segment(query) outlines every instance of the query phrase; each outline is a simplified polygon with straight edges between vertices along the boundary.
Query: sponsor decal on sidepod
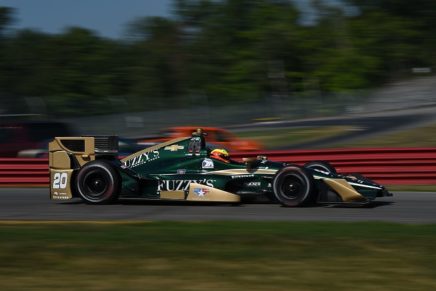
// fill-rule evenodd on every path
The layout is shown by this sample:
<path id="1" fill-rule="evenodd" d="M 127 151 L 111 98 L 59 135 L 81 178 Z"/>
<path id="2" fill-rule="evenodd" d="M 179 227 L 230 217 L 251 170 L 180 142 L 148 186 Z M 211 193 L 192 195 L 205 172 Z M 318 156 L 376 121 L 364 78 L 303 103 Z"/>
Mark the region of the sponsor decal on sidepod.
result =
<path id="1" fill-rule="evenodd" d="M 193 191 L 196 195 L 200 197 L 203 197 L 210 191 L 206 188 L 195 188 Z"/>
<path id="2" fill-rule="evenodd" d="M 142 154 L 126 161 L 125 161 L 124 165 L 125 167 L 130 169 L 149 162 L 159 159 L 159 152 L 158 150 L 154 150 L 154 151 L 142 153 Z"/>
<path id="3" fill-rule="evenodd" d="M 162 180 L 158 182 L 157 192 L 164 191 L 186 191 L 188 190 L 191 183 L 201 184 L 205 185 L 209 187 L 214 187 L 214 184 L 216 180 L 207 179 L 204 179 L 200 180 Z"/>
<path id="4" fill-rule="evenodd" d="M 214 162 L 210 159 L 207 158 L 203 160 L 202 164 L 202 168 L 205 169 L 213 169 L 214 167 Z"/>

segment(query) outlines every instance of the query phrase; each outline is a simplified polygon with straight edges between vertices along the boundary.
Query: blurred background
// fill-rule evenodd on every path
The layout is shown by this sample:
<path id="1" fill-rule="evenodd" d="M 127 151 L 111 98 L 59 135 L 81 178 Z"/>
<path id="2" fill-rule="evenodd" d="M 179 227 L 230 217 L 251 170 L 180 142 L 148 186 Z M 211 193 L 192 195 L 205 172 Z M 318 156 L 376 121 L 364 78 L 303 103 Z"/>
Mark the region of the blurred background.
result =
<path id="1" fill-rule="evenodd" d="M 56 0 L 0 0 L 0 284 L 3 290 L 330 290 L 436 290 L 436 239 L 434 194 L 408 191 L 436 191 L 436 0 Z M 47 144 L 55 136 L 96 135 L 119 135 L 119 156 L 124 156 L 150 145 L 190 133 L 198 127 L 206 128 L 209 146 L 229 149 L 232 156 L 265 155 L 289 162 L 297 162 L 313 156 L 334 162 L 340 173 L 359 172 L 395 191 L 394 197 L 361 209 L 309 207 L 291 210 L 269 204 L 238 207 L 225 205 L 179 208 L 178 204 L 163 205 L 153 202 L 126 201 L 106 207 L 95 207 L 73 201 L 48 201 Z M 267 152 L 273 150 L 347 148 L 330 154 L 302 155 L 294 161 L 299 151 Z M 420 149 L 390 151 L 386 147 L 416 147 Z M 284 221 L 308 221 L 288 224 Z M 384 148 L 375 151 L 361 148 Z"/>
<path id="2" fill-rule="evenodd" d="M 55 135 L 94 134 L 113 134 L 122 136 L 132 151 L 138 142 L 145 144 L 175 135 L 174 126 L 208 126 L 226 132 L 216 137 L 216 142 L 240 139 L 256 145 L 256 149 L 386 146 L 436 146 L 435 138 L 436 78 L 433 72 L 436 59 L 436 2 L 424 0 L 409 1 L 405 0 L 313 0 L 225 0 L 105 1 L 105 4 L 63 1 L 4 1 L 0 5 L 0 156 L 17 156 L 22 150 L 45 149 L 47 141 Z M 40 152 L 26 153 L 20 156 L 40 156 Z M 232 150 L 252 150 L 244 147 Z"/>

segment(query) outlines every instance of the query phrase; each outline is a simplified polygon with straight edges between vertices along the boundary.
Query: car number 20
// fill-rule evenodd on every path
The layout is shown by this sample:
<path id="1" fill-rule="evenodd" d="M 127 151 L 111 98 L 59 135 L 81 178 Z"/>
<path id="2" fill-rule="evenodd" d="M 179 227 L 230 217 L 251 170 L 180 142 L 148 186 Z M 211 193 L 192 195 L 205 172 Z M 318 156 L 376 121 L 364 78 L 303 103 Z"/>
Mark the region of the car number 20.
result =
<path id="1" fill-rule="evenodd" d="M 55 173 L 53 177 L 53 186 L 52 184 L 53 189 L 65 189 L 67 186 L 68 181 L 68 177 L 67 173 Z"/>

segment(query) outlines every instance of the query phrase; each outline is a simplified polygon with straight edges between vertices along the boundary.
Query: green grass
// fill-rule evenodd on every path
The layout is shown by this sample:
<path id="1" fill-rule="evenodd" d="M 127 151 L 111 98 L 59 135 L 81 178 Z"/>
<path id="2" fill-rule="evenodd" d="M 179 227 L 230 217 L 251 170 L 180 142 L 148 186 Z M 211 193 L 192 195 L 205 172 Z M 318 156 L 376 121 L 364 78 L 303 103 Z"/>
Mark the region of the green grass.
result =
<path id="1" fill-rule="evenodd" d="M 349 223 L 219 222 L 177 223 L 173 222 L 127 223 L 24 223 L 2 222 L 0 226 L 0 285 L 3 290 L 228 290 L 436 290 L 436 284 L 436 225 L 406 225 L 382 223 Z"/>
<path id="2" fill-rule="evenodd" d="M 254 139 L 265 145 L 268 149 L 272 149 L 305 143 L 345 134 L 352 130 L 356 130 L 356 128 L 349 126 L 323 126 L 319 127 L 302 127 L 282 129 L 262 130 L 238 132 L 238 136 Z M 388 134 L 381 134 L 371 138 L 360 139 L 350 142 L 328 145 L 329 148 L 336 147 L 436 147 L 436 124 L 431 124 Z"/>
<path id="3" fill-rule="evenodd" d="M 436 184 L 434 185 L 387 185 L 386 188 L 390 190 L 388 191 L 404 191 L 423 192 L 436 192 Z"/>
<path id="4" fill-rule="evenodd" d="M 237 135 L 243 138 L 249 138 L 258 141 L 268 149 L 274 149 L 280 147 L 282 147 L 320 140 L 329 137 L 338 136 L 346 133 L 355 128 L 351 126 L 327 126 L 323 127 L 301 127 L 281 129 L 265 130 L 261 130 L 238 132 Z"/>
<path id="5" fill-rule="evenodd" d="M 389 134 L 385 134 L 379 135 L 373 138 L 365 139 L 360 139 L 350 143 L 335 145 L 333 146 L 350 147 L 436 147 L 436 135 L 434 134 L 436 131 L 436 124 L 432 124 L 430 125 L 422 126 L 415 128 Z"/>

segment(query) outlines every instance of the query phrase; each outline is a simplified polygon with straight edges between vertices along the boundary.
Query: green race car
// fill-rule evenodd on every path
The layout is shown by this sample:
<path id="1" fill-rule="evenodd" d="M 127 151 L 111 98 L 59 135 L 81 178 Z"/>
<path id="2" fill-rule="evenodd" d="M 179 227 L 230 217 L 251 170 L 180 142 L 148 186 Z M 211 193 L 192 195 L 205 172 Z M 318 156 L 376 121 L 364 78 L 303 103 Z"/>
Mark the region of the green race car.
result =
<path id="1" fill-rule="evenodd" d="M 245 159 L 241 162 L 214 155 L 212 150 L 207 147 L 205 134 L 200 129 L 188 137 L 175 139 L 140 151 L 119 160 L 117 148 L 117 137 L 111 136 L 77 137 L 56 137 L 49 145 L 50 183 L 50 199 L 63 200 L 79 197 L 90 204 L 102 204 L 114 202 L 119 198 L 141 198 L 155 200 L 219 202 L 238 203 L 260 198 L 280 203 L 284 206 L 300 206 L 314 204 L 350 204 L 359 205 L 366 204 L 381 196 L 392 196 L 385 188 L 360 175 L 340 175 L 328 162 L 311 162 L 301 166 L 294 164 L 273 162 L 262 156 Z"/>

